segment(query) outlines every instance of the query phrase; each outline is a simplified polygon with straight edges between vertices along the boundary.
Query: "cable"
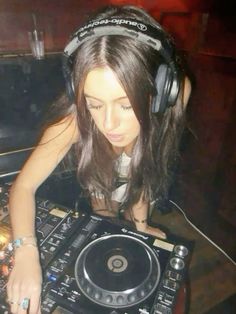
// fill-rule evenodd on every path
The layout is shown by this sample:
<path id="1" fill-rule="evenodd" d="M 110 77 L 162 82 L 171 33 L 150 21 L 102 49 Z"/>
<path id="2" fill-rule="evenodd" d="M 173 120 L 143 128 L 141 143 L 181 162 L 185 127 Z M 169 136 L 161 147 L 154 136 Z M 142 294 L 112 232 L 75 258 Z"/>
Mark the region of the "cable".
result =
<path id="1" fill-rule="evenodd" d="M 221 248 L 207 236 L 190 221 L 187 217 L 183 209 L 177 204 L 174 201 L 170 200 L 168 201 L 173 204 L 182 214 L 187 222 L 200 234 L 214 246 L 222 253 L 223 253 L 228 260 L 233 263 L 234 266 L 236 266 L 236 262 Z"/>

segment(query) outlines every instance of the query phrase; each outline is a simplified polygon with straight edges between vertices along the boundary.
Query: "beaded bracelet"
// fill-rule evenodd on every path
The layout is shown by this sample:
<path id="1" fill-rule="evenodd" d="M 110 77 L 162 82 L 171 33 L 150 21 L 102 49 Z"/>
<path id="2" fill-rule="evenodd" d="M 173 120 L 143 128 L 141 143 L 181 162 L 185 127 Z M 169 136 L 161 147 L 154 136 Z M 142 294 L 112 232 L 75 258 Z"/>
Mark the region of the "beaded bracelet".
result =
<path id="1" fill-rule="evenodd" d="M 13 241 L 13 248 L 16 249 L 21 247 L 22 246 L 35 246 L 36 248 L 36 240 L 35 236 L 26 236 L 18 238 Z M 26 240 L 30 240 L 31 238 L 31 241 L 29 242 Z"/>

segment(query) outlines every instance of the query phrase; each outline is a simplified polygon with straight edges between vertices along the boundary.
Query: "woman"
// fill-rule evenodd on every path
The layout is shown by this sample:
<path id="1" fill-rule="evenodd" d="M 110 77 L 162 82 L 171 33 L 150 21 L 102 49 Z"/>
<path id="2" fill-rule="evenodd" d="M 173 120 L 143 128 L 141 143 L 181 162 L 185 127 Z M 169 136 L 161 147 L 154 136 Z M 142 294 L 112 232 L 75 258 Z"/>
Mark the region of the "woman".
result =
<path id="1" fill-rule="evenodd" d="M 165 234 L 159 230 L 151 227 L 147 223 L 150 204 L 166 195 L 168 186 L 169 172 L 176 156 L 178 141 L 183 128 L 184 112 L 190 93 L 190 84 L 179 65 L 170 38 L 150 16 L 136 7 L 125 6 L 106 8 L 94 17 L 92 21 L 78 31 L 74 37 L 87 35 L 76 48 L 71 43 L 67 46 L 64 70 L 68 87 L 69 99 L 64 95 L 57 103 L 53 121 L 45 131 L 38 145 L 26 163 L 11 189 L 10 198 L 10 211 L 15 247 L 15 264 L 10 276 L 7 288 L 12 313 L 25 313 L 27 309 L 32 313 L 40 313 L 41 271 L 36 243 L 34 226 L 35 212 L 35 193 L 37 189 L 69 151 L 76 161 L 79 180 L 84 190 L 88 192 L 94 212 L 103 215 L 123 217 L 132 221 L 138 230 L 164 238 Z M 156 41 L 157 45 L 163 40 L 164 44 L 157 48 L 151 47 L 149 35 L 137 35 L 137 27 L 144 33 L 148 27 L 162 37 Z M 167 88 L 163 72 L 170 72 L 171 79 Z M 93 32 L 93 26 L 106 26 L 99 34 Z M 170 48 L 171 52 L 165 53 L 165 43 Z M 73 56 L 72 72 L 68 69 Z M 126 23 L 125 28 L 116 29 Z M 162 94 L 165 87 L 167 96 Z M 108 30 L 106 23 L 111 26 Z M 71 46 L 73 51 L 69 53 Z"/>

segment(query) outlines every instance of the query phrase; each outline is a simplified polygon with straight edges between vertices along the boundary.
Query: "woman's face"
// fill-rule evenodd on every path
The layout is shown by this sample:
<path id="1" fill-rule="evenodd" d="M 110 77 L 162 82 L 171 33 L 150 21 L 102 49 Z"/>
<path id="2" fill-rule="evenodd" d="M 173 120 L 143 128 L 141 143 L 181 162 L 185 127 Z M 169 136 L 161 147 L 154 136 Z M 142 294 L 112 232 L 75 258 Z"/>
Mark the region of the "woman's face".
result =
<path id="1" fill-rule="evenodd" d="M 127 96 L 112 70 L 108 67 L 104 67 L 100 68 L 96 68 L 88 73 L 85 82 L 84 89 L 84 93 L 88 109 L 97 127 L 112 145 L 116 147 L 126 147 L 134 143 L 140 131 L 140 125 L 137 119 Z"/>

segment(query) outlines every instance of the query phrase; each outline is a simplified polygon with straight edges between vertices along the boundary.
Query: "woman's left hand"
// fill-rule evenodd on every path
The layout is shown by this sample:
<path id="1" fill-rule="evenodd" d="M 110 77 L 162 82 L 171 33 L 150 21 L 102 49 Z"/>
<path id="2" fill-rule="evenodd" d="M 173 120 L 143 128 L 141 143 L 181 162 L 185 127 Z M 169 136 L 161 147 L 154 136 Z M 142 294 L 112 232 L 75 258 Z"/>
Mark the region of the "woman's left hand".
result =
<path id="1" fill-rule="evenodd" d="M 148 215 L 149 203 L 142 200 L 142 196 L 139 201 L 131 209 L 125 212 L 125 218 L 128 220 L 132 220 L 135 225 L 137 230 L 141 232 L 147 233 L 155 237 L 162 238 L 160 239 L 165 239 L 167 238 L 165 233 L 160 229 L 156 227 L 152 227 L 148 225 L 148 223 L 147 219 Z"/>
<path id="2" fill-rule="evenodd" d="M 146 225 L 144 229 L 145 230 L 138 230 L 146 233 L 147 233 L 151 235 L 162 239 L 166 239 L 167 238 L 165 233 L 161 230 L 159 228 L 155 228 L 148 225 Z"/>

